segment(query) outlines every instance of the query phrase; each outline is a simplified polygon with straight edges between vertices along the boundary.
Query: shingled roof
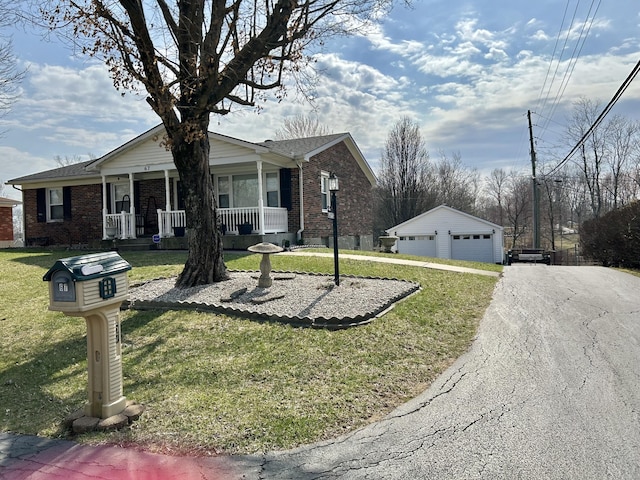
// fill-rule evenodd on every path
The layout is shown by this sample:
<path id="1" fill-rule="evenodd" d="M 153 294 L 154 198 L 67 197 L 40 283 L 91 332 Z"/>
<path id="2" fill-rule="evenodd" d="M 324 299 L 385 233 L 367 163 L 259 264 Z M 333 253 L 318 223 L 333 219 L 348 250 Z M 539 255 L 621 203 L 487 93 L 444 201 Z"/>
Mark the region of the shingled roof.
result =
<path id="1" fill-rule="evenodd" d="M 294 157 L 302 157 L 326 145 L 336 141 L 348 135 L 344 133 L 328 135 L 286 140 L 269 140 L 256 144 L 267 148 L 273 152 L 285 156 Z"/>
<path id="2" fill-rule="evenodd" d="M 58 180 L 67 178 L 88 177 L 99 177 L 99 173 L 87 171 L 85 167 L 95 160 L 90 160 L 65 166 L 50 170 L 44 171 L 29 175 L 10 180 L 6 183 L 13 184 L 23 184 L 47 180 Z"/>
<path id="3" fill-rule="evenodd" d="M 309 157 L 316 154 L 318 150 L 329 147 L 345 139 L 351 138 L 348 132 L 328 135 L 286 140 L 269 140 L 259 143 L 241 141 L 247 145 L 254 145 L 266 148 L 276 154 L 293 159 Z M 115 150 L 96 160 L 91 160 L 36 173 L 10 180 L 6 183 L 17 185 L 42 182 L 48 180 L 61 180 L 73 178 L 88 178 L 101 176 L 96 168 L 90 169 L 86 168 L 93 163 L 99 163 L 112 154 L 125 146 L 130 147 L 159 127 L 155 127 Z"/>

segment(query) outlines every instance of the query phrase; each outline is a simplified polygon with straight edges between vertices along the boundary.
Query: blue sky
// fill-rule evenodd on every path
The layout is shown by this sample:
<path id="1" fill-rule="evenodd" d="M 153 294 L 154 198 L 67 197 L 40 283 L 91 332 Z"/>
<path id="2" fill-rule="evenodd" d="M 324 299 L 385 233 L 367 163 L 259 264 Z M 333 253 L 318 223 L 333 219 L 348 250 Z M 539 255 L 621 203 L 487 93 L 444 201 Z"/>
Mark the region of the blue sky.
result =
<path id="1" fill-rule="evenodd" d="M 237 108 L 228 116 L 212 118 L 211 130 L 253 142 L 272 138 L 286 116 L 315 113 L 335 133 L 349 131 L 375 170 L 389 131 L 402 116 L 409 116 L 418 124 L 432 158 L 438 158 L 439 152 L 460 153 L 463 163 L 485 174 L 496 168 L 530 169 L 526 111 L 532 109 L 539 162 L 554 164 L 554 155 L 563 157 L 573 145 L 562 145 L 559 139 L 574 101 L 583 96 L 606 105 L 640 58 L 640 7 L 633 2 L 609 2 L 565 0 L 529 2 L 525 0 L 457 2 L 433 0 L 416 1 L 411 9 L 398 5 L 382 22 L 361 35 L 330 40 L 316 56 L 318 77 L 313 87 L 314 105 L 309 105 L 291 88 L 283 103 L 269 98 L 259 115 L 251 108 Z M 140 95 L 116 93 L 103 65 L 87 58 L 74 56 L 72 51 L 54 40 L 45 41 L 36 32 L 12 31 L 15 54 L 27 72 L 20 99 L 9 115 L 0 121 L 0 181 L 4 181 L 57 166 L 54 158 L 101 156 L 160 122 Z M 640 121 L 640 80 L 635 81 L 612 111 Z M 6 185 L 3 195 L 20 199 L 19 192 Z"/>

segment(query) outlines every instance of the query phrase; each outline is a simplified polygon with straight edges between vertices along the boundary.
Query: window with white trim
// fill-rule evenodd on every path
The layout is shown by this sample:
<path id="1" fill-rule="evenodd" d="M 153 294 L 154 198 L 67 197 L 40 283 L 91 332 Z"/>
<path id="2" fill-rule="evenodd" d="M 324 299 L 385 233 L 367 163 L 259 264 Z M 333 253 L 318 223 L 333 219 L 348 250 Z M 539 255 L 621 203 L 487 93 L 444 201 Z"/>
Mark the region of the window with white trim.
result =
<path id="1" fill-rule="evenodd" d="M 131 205 L 131 197 L 130 186 L 129 182 L 125 182 L 121 183 L 111 183 L 112 195 L 112 212 L 118 214 L 124 211 L 129 214 Z"/>
<path id="2" fill-rule="evenodd" d="M 230 208 L 230 187 L 229 176 L 218 176 L 217 179 L 218 206 L 220 208 Z"/>
<path id="3" fill-rule="evenodd" d="M 47 189 L 47 221 L 51 221 L 55 222 L 64 220 L 64 201 L 63 190 L 62 186 L 57 188 L 51 188 Z"/>
<path id="4" fill-rule="evenodd" d="M 321 173 L 321 188 L 322 212 L 328 212 L 330 207 L 329 198 L 329 189 L 328 185 L 330 173 L 323 171 Z"/>
<path id="5" fill-rule="evenodd" d="M 265 177 L 266 193 L 266 205 L 269 207 L 279 207 L 279 178 L 277 172 L 273 172 L 271 173 L 266 173 Z"/>

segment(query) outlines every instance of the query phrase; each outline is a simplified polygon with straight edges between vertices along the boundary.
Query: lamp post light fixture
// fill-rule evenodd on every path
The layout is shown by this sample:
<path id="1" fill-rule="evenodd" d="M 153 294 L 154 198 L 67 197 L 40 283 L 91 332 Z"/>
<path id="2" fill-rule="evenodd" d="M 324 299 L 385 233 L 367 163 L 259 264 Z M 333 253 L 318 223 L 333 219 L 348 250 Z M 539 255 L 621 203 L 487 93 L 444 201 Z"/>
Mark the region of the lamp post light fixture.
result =
<path id="1" fill-rule="evenodd" d="M 328 183 L 328 188 L 331 194 L 331 208 L 329 214 L 329 219 L 332 219 L 333 225 L 333 238 L 334 260 L 334 282 L 337 287 L 340 283 L 339 274 L 338 241 L 337 211 L 336 193 L 339 189 L 339 184 L 337 176 L 333 172 L 329 174 Z"/>

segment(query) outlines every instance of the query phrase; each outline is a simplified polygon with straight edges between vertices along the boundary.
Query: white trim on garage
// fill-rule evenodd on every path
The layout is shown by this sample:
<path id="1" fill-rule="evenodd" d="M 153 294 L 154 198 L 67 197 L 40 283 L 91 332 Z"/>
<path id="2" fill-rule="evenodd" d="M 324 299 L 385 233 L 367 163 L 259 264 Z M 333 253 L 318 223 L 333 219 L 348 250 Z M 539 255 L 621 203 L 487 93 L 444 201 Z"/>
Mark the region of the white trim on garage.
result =
<path id="1" fill-rule="evenodd" d="M 442 205 L 386 230 L 389 235 L 399 237 L 396 246 L 398 252 L 417 255 L 449 259 L 458 259 L 494 263 L 503 263 L 503 227 L 447 206 Z"/>

